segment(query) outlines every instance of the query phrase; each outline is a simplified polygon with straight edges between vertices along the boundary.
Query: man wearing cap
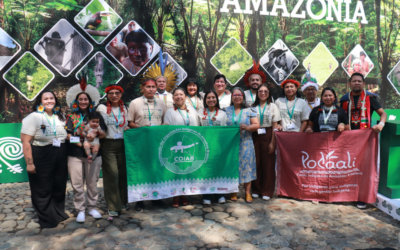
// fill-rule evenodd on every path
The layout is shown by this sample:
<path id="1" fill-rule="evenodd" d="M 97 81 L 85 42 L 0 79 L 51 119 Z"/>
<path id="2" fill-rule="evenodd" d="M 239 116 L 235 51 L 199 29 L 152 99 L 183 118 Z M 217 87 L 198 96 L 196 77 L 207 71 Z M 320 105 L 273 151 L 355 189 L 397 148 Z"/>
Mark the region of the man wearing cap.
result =
<path id="1" fill-rule="evenodd" d="M 309 112 L 311 112 L 313 108 L 319 105 L 320 105 L 320 98 L 317 97 L 318 86 L 316 77 L 308 71 L 307 71 L 305 75 L 303 75 L 301 83 L 302 84 L 301 89 L 303 93 L 306 97 L 306 102 L 309 109 Z"/>
<path id="2" fill-rule="evenodd" d="M 359 73 L 353 73 L 349 80 L 349 86 L 351 91 L 343 96 L 340 101 L 341 106 L 346 112 L 349 117 L 350 126 L 350 130 L 361 129 L 366 129 L 371 128 L 377 133 L 381 132 L 385 124 L 387 117 L 387 115 L 380 105 L 376 98 L 376 95 L 365 90 L 365 83 L 363 74 Z M 379 124 L 375 125 L 371 125 L 371 118 L 374 111 L 380 116 L 380 120 Z M 361 209 L 366 208 L 366 203 L 358 201 L 357 207 Z"/>
<path id="3" fill-rule="evenodd" d="M 125 39 L 125 42 L 128 48 L 128 57 L 122 61 L 123 66 L 132 74 L 136 74 L 150 59 L 153 49 L 154 42 L 151 39 L 142 29 L 138 29 L 128 33 Z"/>

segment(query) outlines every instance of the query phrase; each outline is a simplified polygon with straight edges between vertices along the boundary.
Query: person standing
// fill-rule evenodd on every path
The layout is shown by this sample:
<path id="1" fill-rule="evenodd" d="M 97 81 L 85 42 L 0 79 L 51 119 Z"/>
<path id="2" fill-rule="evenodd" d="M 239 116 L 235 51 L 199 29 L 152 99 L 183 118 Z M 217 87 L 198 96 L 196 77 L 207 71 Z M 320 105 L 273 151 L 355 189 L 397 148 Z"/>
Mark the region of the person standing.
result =
<path id="1" fill-rule="evenodd" d="M 196 111 L 193 106 L 188 106 L 185 104 L 186 98 L 185 90 L 179 86 L 173 91 L 173 95 L 174 107 L 167 110 L 164 117 L 164 123 L 170 125 L 196 126 L 200 124 L 198 115 Z M 180 197 L 182 197 L 182 204 L 185 206 L 189 204 L 185 196 L 175 196 L 173 199 L 173 207 L 179 207 Z"/>
<path id="2" fill-rule="evenodd" d="M 88 202 L 87 209 L 89 214 L 97 219 L 103 217 L 96 209 L 96 205 L 98 197 L 97 183 L 99 176 L 102 159 L 100 151 L 93 163 L 89 163 L 83 146 L 84 141 L 84 137 L 82 133 L 89 120 L 89 113 L 93 111 L 95 106 L 100 100 L 100 95 L 98 90 L 94 87 L 86 84 L 86 76 L 80 75 L 80 83 L 73 86 L 66 92 L 66 102 L 70 105 L 72 112 L 67 116 L 68 148 L 68 170 L 74 194 L 74 205 L 78 213 L 76 221 L 81 223 L 85 221 L 85 197 L 84 186 L 86 181 L 87 197 Z M 105 138 L 105 131 L 106 127 L 102 116 L 100 122 L 101 131 L 95 131 L 98 135 L 99 140 Z M 88 137 L 92 136 L 89 133 Z M 94 137 L 89 139 L 94 140 Z"/>
<path id="3" fill-rule="evenodd" d="M 189 105 L 193 107 L 198 111 L 205 106 L 203 104 L 203 99 L 199 93 L 199 87 L 198 83 L 195 78 L 189 78 L 186 85 L 184 87 L 187 96 L 186 101 L 186 105 Z"/>
<path id="4" fill-rule="evenodd" d="M 231 103 L 231 94 L 227 94 L 226 91 L 226 87 L 227 83 L 225 75 L 219 74 L 215 76 L 214 81 L 214 89 L 218 96 L 219 102 L 221 109 L 223 109 L 229 107 Z"/>
<path id="5" fill-rule="evenodd" d="M 127 176 L 124 141 L 123 138 L 124 137 L 123 132 L 128 129 L 129 129 L 126 117 L 127 110 L 121 98 L 124 90 L 119 85 L 109 85 L 105 90 L 107 97 L 107 101 L 106 105 L 102 104 L 97 107 L 97 111 L 102 115 L 107 127 L 106 138 L 101 141 L 101 149 L 103 164 L 102 163 L 103 176 L 104 194 L 110 216 L 118 216 L 122 209 L 126 209 L 128 201 L 127 196 Z"/>
<path id="6" fill-rule="evenodd" d="M 253 68 L 247 71 L 244 77 L 244 81 L 246 86 L 250 88 L 251 89 L 244 91 L 247 104 L 250 107 L 254 102 L 256 98 L 258 88 L 261 84 L 266 83 L 267 79 L 266 75 L 260 70 L 259 69 L 259 63 L 257 63 L 253 60 Z"/>
<path id="7" fill-rule="evenodd" d="M 173 106 L 173 101 L 172 94 L 166 91 L 166 78 L 161 76 L 157 78 L 156 77 L 157 91 L 154 97 L 161 99 L 165 103 L 167 108 L 172 108 Z"/>
<path id="8" fill-rule="evenodd" d="M 281 82 L 282 92 L 281 97 L 276 100 L 275 103 L 278 107 L 280 111 L 281 119 L 281 125 L 276 129 L 290 132 L 304 132 L 307 126 L 307 122 L 309 117 L 309 109 L 307 103 L 302 99 L 300 97 L 298 90 L 300 83 L 297 81 L 291 79 Z"/>
<path id="9" fill-rule="evenodd" d="M 275 189 L 275 150 L 276 144 L 274 131 L 277 127 L 279 121 L 281 121 L 280 113 L 278 107 L 272 102 L 272 98 L 267 84 L 263 83 L 257 90 L 256 99 L 253 106 L 257 111 L 257 117 L 261 127 L 256 131 L 252 133 L 252 136 L 254 144 L 256 159 L 257 179 L 252 181 L 252 194 L 253 198 L 262 197 L 263 200 L 270 200 L 274 193 Z M 264 74 L 261 70 L 258 74 Z"/>
<path id="10" fill-rule="evenodd" d="M 387 118 L 387 114 L 380 105 L 376 98 L 374 94 L 370 93 L 365 90 L 365 83 L 364 76 L 360 73 L 355 73 L 350 76 L 349 82 L 349 86 L 351 91 L 343 96 L 340 101 L 341 106 L 345 111 L 348 116 L 349 121 L 350 125 L 350 130 L 361 129 L 366 129 L 371 128 L 377 133 L 381 132 L 385 124 Z M 371 125 L 371 118 L 374 111 L 380 116 L 380 122 L 376 125 Z M 366 203 L 358 201 L 357 206 L 360 210 L 366 208 Z"/>
<path id="11" fill-rule="evenodd" d="M 142 82 L 142 86 L 143 96 L 137 98 L 132 101 L 129 106 L 127 119 L 129 123 L 129 128 L 139 128 L 145 126 L 158 126 L 163 124 L 163 120 L 165 113 L 167 109 L 166 105 L 161 99 L 155 98 L 155 93 L 157 89 L 156 82 L 152 79 L 148 79 Z M 144 206 L 144 201 L 137 201 L 135 207 L 136 211 L 141 211 Z M 165 207 L 165 204 L 160 200 L 154 201 L 156 203 L 161 207 Z"/>
<path id="12" fill-rule="evenodd" d="M 306 99 L 305 100 L 309 108 L 309 112 L 311 112 L 313 108 L 320 105 L 321 100 L 317 97 L 318 87 L 317 80 L 315 76 L 308 71 L 307 71 L 305 75 L 303 75 L 301 85 L 302 83 L 301 90 L 306 97 Z"/>
<path id="13" fill-rule="evenodd" d="M 233 88 L 231 104 L 226 110 L 227 118 L 227 126 L 240 126 L 240 136 L 239 159 L 239 183 L 244 183 L 246 198 L 245 197 L 246 202 L 250 203 L 252 202 L 251 187 L 251 182 L 257 178 L 256 171 L 256 162 L 254 146 L 252 136 L 252 132 L 256 132 L 260 125 L 258 121 L 257 116 L 254 110 L 247 107 L 244 92 L 240 87 Z M 237 201 L 237 193 L 231 193 L 231 201 Z"/>
<path id="14" fill-rule="evenodd" d="M 32 112 L 22 120 L 21 137 L 23 152 L 27 166 L 28 175 L 31 192 L 32 204 L 38 216 L 38 223 L 43 228 L 52 228 L 57 227 L 58 223 L 69 218 L 65 211 L 65 202 L 66 184 L 68 175 L 67 158 L 67 147 L 65 142 L 67 137 L 67 132 L 65 129 L 65 116 L 60 113 L 61 110 L 59 102 L 52 91 L 43 90 L 36 99 L 32 107 Z"/>

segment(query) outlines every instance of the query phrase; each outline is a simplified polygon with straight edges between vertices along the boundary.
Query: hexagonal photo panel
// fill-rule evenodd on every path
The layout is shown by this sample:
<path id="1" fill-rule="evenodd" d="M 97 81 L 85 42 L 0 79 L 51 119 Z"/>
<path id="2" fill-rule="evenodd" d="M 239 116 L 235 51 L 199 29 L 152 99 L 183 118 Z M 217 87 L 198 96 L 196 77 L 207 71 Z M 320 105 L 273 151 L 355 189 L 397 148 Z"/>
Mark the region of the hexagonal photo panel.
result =
<path id="1" fill-rule="evenodd" d="M 0 29 L 0 70 L 2 70 L 7 63 L 11 61 L 11 59 L 17 55 L 21 49 L 21 46 L 9 35 L 1 28 Z"/>
<path id="2" fill-rule="evenodd" d="M 371 71 L 374 67 L 374 65 L 372 61 L 361 46 L 361 45 L 357 44 L 347 57 L 345 59 L 342 63 L 342 67 L 349 77 L 354 73 L 355 73 L 357 72 L 363 74 L 365 78 Z"/>
<path id="3" fill-rule="evenodd" d="M 253 66 L 253 62 L 252 57 L 247 51 L 237 40 L 237 39 L 232 37 L 227 41 L 211 59 L 211 63 L 216 69 L 219 73 L 225 75 L 228 82 L 232 85 L 236 85 L 239 80 L 244 76 L 246 71 Z"/>
<path id="4" fill-rule="evenodd" d="M 137 22 L 132 20 L 114 37 L 106 47 L 106 51 L 111 55 L 133 76 L 138 75 L 154 57 L 158 55 L 160 47 L 140 26 Z"/>
<path id="5" fill-rule="evenodd" d="M 3 76 L 4 80 L 6 81 L 28 100 L 33 101 L 36 97 L 54 78 L 54 74 L 43 64 L 30 52 L 25 52 L 10 68 Z"/>
<path id="6" fill-rule="evenodd" d="M 260 60 L 260 63 L 264 69 L 275 82 L 275 83 L 279 85 L 290 76 L 291 73 L 298 67 L 299 63 L 298 59 L 295 56 L 283 41 L 279 38 L 274 44 Z"/>
<path id="7" fill-rule="evenodd" d="M 320 42 L 307 57 L 303 62 L 303 65 L 309 73 L 315 75 L 318 85 L 322 86 L 339 66 L 338 62 L 323 42 Z"/>
<path id="8" fill-rule="evenodd" d="M 106 94 L 104 89 L 109 85 L 118 83 L 123 77 L 123 73 L 117 68 L 115 66 L 103 53 L 97 52 L 76 74 L 76 78 L 79 79 L 79 74 L 84 72 L 87 76 L 87 83 L 95 87 L 99 90 L 101 98 L 104 98 Z"/>
<path id="9" fill-rule="evenodd" d="M 100 44 L 109 37 L 112 32 L 123 22 L 122 18 L 103 0 L 92 0 L 89 4 L 80 11 L 74 19 L 77 24 L 97 43 Z"/>
<path id="10" fill-rule="evenodd" d="M 62 19 L 54 25 L 34 46 L 34 50 L 58 72 L 63 76 L 66 77 L 71 74 L 74 69 L 90 54 L 94 47 L 65 19 Z"/>
<path id="11" fill-rule="evenodd" d="M 400 95 L 400 61 L 397 62 L 397 63 L 389 73 L 387 76 L 387 78 L 397 93 L 398 94 Z"/>

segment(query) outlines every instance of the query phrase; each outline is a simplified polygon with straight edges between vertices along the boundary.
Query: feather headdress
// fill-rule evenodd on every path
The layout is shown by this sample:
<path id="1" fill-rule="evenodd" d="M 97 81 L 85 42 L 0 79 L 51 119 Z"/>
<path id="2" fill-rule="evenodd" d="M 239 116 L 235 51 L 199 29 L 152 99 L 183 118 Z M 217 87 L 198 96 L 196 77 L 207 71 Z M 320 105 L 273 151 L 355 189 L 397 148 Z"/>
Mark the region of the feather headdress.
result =
<path id="1" fill-rule="evenodd" d="M 259 75 L 261 78 L 262 83 L 265 83 L 267 80 L 267 78 L 265 74 L 262 70 L 259 69 L 260 62 L 258 60 L 257 64 L 256 62 L 253 58 L 253 65 L 252 69 L 248 70 L 245 75 L 244 78 L 245 85 L 248 87 L 250 87 L 250 77 L 253 75 Z"/>
<path id="2" fill-rule="evenodd" d="M 68 105 L 72 106 L 76 100 L 75 101 L 76 96 L 80 93 L 85 93 L 89 95 L 92 100 L 93 104 L 93 106 L 97 105 L 101 99 L 100 96 L 98 89 L 91 85 L 87 85 L 87 76 L 85 73 L 81 73 L 78 77 L 79 77 L 79 84 L 77 84 L 73 86 L 67 91 L 66 96 L 66 100 Z"/>

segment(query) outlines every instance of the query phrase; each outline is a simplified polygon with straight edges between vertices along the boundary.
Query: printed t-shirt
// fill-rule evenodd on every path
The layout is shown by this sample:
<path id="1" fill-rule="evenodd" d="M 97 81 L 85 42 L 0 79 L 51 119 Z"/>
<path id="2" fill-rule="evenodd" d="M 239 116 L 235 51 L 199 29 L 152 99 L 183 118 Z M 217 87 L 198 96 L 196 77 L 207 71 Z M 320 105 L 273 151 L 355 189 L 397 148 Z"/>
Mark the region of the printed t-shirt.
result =
<path id="1" fill-rule="evenodd" d="M 191 106 L 186 106 L 189 111 L 189 113 L 188 114 L 186 110 L 179 110 L 181 111 L 180 113 L 178 109 L 172 108 L 168 109 L 164 117 L 164 123 L 171 125 L 187 125 L 187 116 L 189 119 L 189 126 L 199 126 L 199 118 L 196 110 Z"/>
<path id="2" fill-rule="evenodd" d="M 32 145 L 37 146 L 45 146 L 53 144 L 53 139 L 61 140 L 61 143 L 65 143 L 65 139 L 67 138 L 67 132 L 65 129 L 65 121 L 60 121 L 57 114 L 51 117 L 44 113 L 33 112 L 26 117 L 22 120 L 22 124 L 21 133 L 28 135 L 33 136 L 33 140 Z M 42 130 L 42 125 L 45 125 L 46 127 L 45 131 Z M 55 136 L 54 131 L 53 124 L 55 127 L 56 134 Z"/>
<path id="3" fill-rule="evenodd" d="M 111 114 L 107 114 L 107 107 L 102 104 L 97 107 L 97 112 L 99 112 L 103 117 L 105 123 L 107 127 L 106 136 L 107 139 L 123 139 L 123 134 L 124 130 L 128 125 L 128 120 L 126 119 L 127 113 L 126 109 L 124 106 L 125 112 L 125 114 L 122 113 L 124 112 L 120 112 L 120 107 L 112 107 L 112 112 L 109 113 Z M 118 120 L 118 124 L 123 124 L 122 128 L 118 125 L 119 126 L 116 126 L 116 119 Z"/>
<path id="4" fill-rule="evenodd" d="M 299 132 L 300 130 L 302 121 L 304 121 L 308 120 L 309 116 L 309 111 L 307 103 L 303 99 L 297 98 L 295 100 L 289 101 L 288 102 L 286 106 L 286 97 L 281 97 L 276 100 L 275 103 L 280 111 L 281 119 L 282 130 L 284 131 L 295 132 Z M 294 124 L 294 129 L 290 130 L 286 129 L 289 124 Z M 292 113 L 293 107 L 294 107 L 293 115 L 291 120 L 288 112 Z"/>
<path id="5" fill-rule="evenodd" d="M 201 108 L 198 112 L 198 114 L 200 118 L 201 126 L 227 126 L 227 116 L 225 112 L 223 110 L 219 109 L 218 110 L 218 114 L 215 109 L 214 112 L 207 112 L 207 108 Z M 206 112 L 206 114 L 203 113 Z"/>
<path id="6" fill-rule="evenodd" d="M 167 109 L 166 105 L 162 100 L 158 98 L 154 98 L 153 100 L 148 99 L 143 96 L 132 100 L 129 106 L 127 120 L 134 122 L 140 126 L 161 125 L 163 122 L 164 115 Z M 150 121 L 150 115 L 151 117 L 151 124 Z"/>
<path id="7" fill-rule="evenodd" d="M 246 100 L 246 104 L 250 107 L 254 102 L 256 98 L 256 94 L 251 93 L 251 90 L 248 90 L 244 91 L 244 92 Z"/>
<path id="8" fill-rule="evenodd" d="M 332 112 L 328 119 L 326 124 L 324 124 L 324 116 L 322 111 L 322 107 L 323 107 L 325 111 L 325 115 L 327 118 L 330 110 L 330 108 L 325 107 L 321 105 L 314 108 L 313 109 L 309 117 L 309 120 L 314 124 L 313 128 L 313 132 L 330 131 L 337 131 L 338 125 L 343 122 L 346 126 L 348 123 L 348 118 L 345 112 L 341 107 L 335 106 L 336 109 L 332 110 Z"/>
<path id="9" fill-rule="evenodd" d="M 255 111 L 257 113 L 257 117 L 260 123 L 260 127 L 270 127 L 272 126 L 272 122 L 276 122 L 281 121 L 281 117 L 280 112 L 276 104 L 272 103 L 271 103 L 266 106 L 268 107 L 260 107 L 261 106 L 253 107 L 252 107 Z M 260 113 L 262 114 L 263 110 L 264 111 L 263 115 L 263 121 L 261 121 Z"/>
<path id="10" fill-rule="evenodd" d="M 203 103 L 203 99 L 200 99 L 200 98 L 196 96 L 192 97 L 187 96 L 186 98 L 185 105 L 188 106 L 188 105 L 194 107 L 197 111 L 204 107 Z"/>
<path id="11" fill-rule="evenodd" d="M 166 91 L 162 94 L 161 94 L 157 91 L 155 95 L 155 97 L 163 100 L 166 105 L 167 109 L 172 108 L 173 106 L 173 95 L 170 93 Z"/>

